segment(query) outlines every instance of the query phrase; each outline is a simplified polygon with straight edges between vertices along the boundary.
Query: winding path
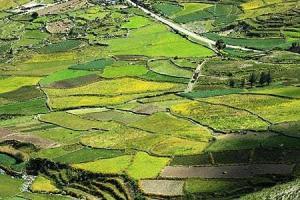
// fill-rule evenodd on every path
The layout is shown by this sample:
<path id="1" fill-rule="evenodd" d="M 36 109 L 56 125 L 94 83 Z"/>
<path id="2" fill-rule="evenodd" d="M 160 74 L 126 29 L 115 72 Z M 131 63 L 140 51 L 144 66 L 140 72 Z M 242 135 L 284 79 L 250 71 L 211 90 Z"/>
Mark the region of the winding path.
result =
<path id="1" fill-rule="evenodd" d="M 173 22 L 158 15 L 139 5 L 130 0 L 125 0 L 131 5 L 140 9 L 145 13 L 159 21 L 167 25 L 173 29 L 179 31 L 179 32 L 188 36 L 196 40 L 204 43 L 208 45 L 209 48 L 215 50 L 214 46 L 216 42 L 203 36 L 197 34 L 191 31 L 186 29 L 180 25 Z M 251 51 L 260 53 L 261 51 L 256 50 L 243 47 L 242 46 L 226 45 L 226 47 L 234 49 L 242 50 L 247 51 Z"/>

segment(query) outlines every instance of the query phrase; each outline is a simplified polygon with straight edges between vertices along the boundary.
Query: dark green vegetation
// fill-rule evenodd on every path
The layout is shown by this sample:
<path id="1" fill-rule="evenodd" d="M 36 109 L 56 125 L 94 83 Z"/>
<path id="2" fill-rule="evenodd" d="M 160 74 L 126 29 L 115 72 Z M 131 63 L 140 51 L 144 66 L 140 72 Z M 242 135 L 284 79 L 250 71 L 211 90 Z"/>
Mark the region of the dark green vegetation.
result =
<path id="1" fill-rule="evenodd" d="M 298 200 L 300 154 L 300 57 L 296 50 L 299 39 L 299 20 L 298 1 L 266 0 L 246 0 L 194 1 L 155 1 L 149 0 L 138 3 L 182 26 L 217 42 L 217 52 L 186 37 L 155 20 L 141 10 L 123 2 L 102 4 L 94 0 L 72 0 L 66 1 L 38 0 L 43 4 L 33 13 L 30 3 L 24 6 L 29 0 L 0 0 L 0 169 L 0 199 L 80 199 L 144 199 L 148 197 L 155 199 L 267 199 L 279 195 L 290 196 Z M 196 170 L 192 175 L 173 172 L 173 179 L 164 177 L 162 173 L 175 168 Z M 240 175 L 247 165 L 255 173 L 242 179 Z M 199 167 L 204 166 L 205 174 L 196 172 Z M 230 45 L 251 48 L 247 50 L 240 48 L 233 49 Z M 33 182 L 23 176 L 34 175 Z M 211 170 L 222 169 L 214 175 Z M 228 170 L 232 165 L 236 171 Z"/>

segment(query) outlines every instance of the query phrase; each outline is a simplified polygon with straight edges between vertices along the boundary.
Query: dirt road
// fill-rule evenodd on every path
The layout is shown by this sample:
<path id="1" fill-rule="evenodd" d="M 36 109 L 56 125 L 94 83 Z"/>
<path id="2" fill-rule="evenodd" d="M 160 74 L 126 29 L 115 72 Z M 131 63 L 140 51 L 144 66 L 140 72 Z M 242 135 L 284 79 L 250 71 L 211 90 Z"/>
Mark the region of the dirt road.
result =
<path id="1" fill-rule="evenodd" d="M 200 65 L 199 63 L 191 78 L 185 91 L 185 93 L 191 92 L 198 79 L 201 75 L 201 70 L 203 65 L 204 66 L 207 61 L 208 60 L 204 60 Z"/>
<path id="2" fill-rule="evenodd" d="M 125 0 L 131 5 L 140 9 L 145 13 L 159 21 L 167 25 L 173 29 L 178 31 L 196 40 L 204 43 L 208 45 L 208 47 L 214 50 L 215 41 L 199 35 L 193 32 L 186 29 L 180 25 L 173 22 L 158 15 L 139 5 L 130 0 Z M 227 45 L 228 48 L 237 49 L 247 51 L 262 52 L 260 51 L 251 49 L 239 46 L 229 45 Z"/>

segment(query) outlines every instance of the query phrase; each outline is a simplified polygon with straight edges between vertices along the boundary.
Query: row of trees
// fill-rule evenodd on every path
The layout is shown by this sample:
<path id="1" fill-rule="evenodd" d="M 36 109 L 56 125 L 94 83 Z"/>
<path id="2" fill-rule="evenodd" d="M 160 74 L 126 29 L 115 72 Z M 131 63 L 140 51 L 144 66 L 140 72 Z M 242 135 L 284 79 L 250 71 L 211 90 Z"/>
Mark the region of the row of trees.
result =
<path id="1" fill-rule="evenodd" d="M 252 87 L 256 85 L 257 83 L 261 86 L 268 85 L 270 85 L 272 81 L 272 76 L 270 71 L 266 72 L 261 72 L 260 75 L 258 75 L 254 72 L 251 73 L 247 81 L 244 77 L 240 82 L 240 87 L 244 88 L 248 82 L 251 87 Z M 235 79 L 230 79 L 229 82 L 229 86 L 232 87 L 236 87 L 238 84 Z"/>

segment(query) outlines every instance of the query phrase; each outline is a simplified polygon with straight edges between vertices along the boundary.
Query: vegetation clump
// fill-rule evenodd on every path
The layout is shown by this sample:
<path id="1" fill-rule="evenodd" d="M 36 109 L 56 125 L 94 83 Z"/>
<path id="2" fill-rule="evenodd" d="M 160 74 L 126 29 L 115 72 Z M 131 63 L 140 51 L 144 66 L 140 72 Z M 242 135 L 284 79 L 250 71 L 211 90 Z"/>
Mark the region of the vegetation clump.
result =
<path id="1" fill-rule="evenodd" d="M 266 0 L 186 1 L 174 0 L 170 1 L 140 0 L 133 3 L 123 1 L 83 0 L 40 0 L 33 2 L 26 0 L 0 0 L 0 199 L 109 199 L 125 200 L 138 199 L 235 199 L 298 198 L 296 192 L 299 176 L 299 129 L 300 113 L 299 21 L 298 0 Z"/>

